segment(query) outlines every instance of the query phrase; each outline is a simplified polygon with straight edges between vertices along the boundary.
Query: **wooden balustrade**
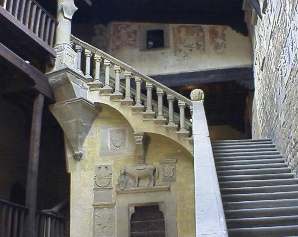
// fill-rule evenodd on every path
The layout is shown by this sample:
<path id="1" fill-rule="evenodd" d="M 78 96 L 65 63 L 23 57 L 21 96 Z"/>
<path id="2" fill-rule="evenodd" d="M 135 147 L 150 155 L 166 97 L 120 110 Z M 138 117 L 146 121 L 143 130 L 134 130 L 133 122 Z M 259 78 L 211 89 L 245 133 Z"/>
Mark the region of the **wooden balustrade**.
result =
<path id="1" fill-rule="evenodd" d="M 0 236 L 3 237 L 25 237 L 24 234 L 25 223 L 28 209 L 24 207 L 23 206 L 6 201 L 2 200 L 0 200 Z"/>
<path id="2" fill-rule="evenodd" d="M 0 0 L 0 7 L 4 8 L 8 12 L 13 16 L 14 16 L 17 21 L 27 28 L 37 36 L 40 39 L 46 43 L 53 48 L 55 34 L 57 23 L 56 19 L 42 7 L 39 3 L 34 0 Z"/>
<path id="3" fill-rule="evenodd" d="M 125 102 L 133 103 L 133 108 L 145 113 L 144 114 L 147 118 L 154 119 L 158 122 L 166 123 L 166 127 L 177 129 L 178 133 L 186 135 L 190 132 L 191 123 L 189 119 L 191 115 L 191 110 L 192 101 L 151 78 L 142 74 L 133 68 L 108 54 L 72 36 L 72 44 L 77 53 L 77 71 L 85 76 L 85 78 L 93 84 L 97 81 L 98 83 L 98 87 L 115 98 L 120 99 Z M 167 101 L 162 100 L 165 94 L 167 97 Z M 82 74 L 82 68 L 86 68 Z M 146 91 L 142 95 L 142 89 Z M 100 75 L 104 75 L 102 80 Z M 84 50 L 84 54 L 80 53 Z M 153 99 L 157 99 L 156 103 Z"/>
<path id="4" fill-rule="evenodd" d="M 0 199 L 0 237 L 25 237 L 25 230 L 27 218 L 28 209 L 26 207 Z M 41 212 L 36 215 L 37 220 L 37 224 L 36 229 L 37 233 L 36 237 L 66 237 L 65 226 L 66 226 L 65 219 L 62 217 L 47 213 Z"/>

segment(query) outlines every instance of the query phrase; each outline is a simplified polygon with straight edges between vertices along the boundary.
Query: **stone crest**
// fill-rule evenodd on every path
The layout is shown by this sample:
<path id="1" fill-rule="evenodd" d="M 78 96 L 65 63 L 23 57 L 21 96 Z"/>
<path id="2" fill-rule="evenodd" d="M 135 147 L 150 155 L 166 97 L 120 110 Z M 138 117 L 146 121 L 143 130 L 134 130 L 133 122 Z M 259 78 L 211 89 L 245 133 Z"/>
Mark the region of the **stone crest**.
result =
<path id="1" fill-rule="evenodd" d="M 99 165 L 101 166 L 97 166 L 96 169 L 95 183 L 94 185 L 96 189 L 101 189 L 112 188 L 112 167 L 109 165 Z"/>
<path id="2" fill-rule="evenodd" d="M 176 159 L 167 159 L 163 161 L 162 160 L 160 167 L 160 172 L 161 182 L 172 182 L 176 181 Z"/>
<path id="3" fill-rule="evenodd" d="M 127 143 L 127 129 L 121 128 L 111 128 L 109 131 L 109 149 L 112 151 L 118 151 L 125 147 L 126 147 Z"/>

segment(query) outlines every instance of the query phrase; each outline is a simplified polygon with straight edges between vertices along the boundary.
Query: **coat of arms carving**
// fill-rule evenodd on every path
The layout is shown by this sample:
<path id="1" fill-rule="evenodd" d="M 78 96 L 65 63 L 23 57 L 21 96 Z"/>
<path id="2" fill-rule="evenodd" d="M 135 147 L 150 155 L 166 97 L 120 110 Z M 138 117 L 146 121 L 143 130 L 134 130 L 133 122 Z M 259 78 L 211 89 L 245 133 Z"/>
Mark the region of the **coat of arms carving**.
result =
<path id="1" fill-rule="evenodd" d="M 100 189 L 112 188 L 112 169 L 110 165 L 100 165 L 102 166 L 97 166 L 96 169 L 95 184 L 95 188 Z"/>

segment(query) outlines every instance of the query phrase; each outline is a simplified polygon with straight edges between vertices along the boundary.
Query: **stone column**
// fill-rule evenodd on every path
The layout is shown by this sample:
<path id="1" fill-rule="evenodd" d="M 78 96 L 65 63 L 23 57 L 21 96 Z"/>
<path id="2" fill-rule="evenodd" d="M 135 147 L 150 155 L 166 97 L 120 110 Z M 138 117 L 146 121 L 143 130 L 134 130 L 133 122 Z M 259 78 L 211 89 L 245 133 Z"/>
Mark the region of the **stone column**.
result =
<path id="1" fill-rule="evenodd" d="M 167 95 L 168 103 L 168 107 L 169 111 L 167 112 L 169 113 L 168 117 L 169 115 L 168 120 L 168 125 L 166 126 L 171 127 L 175 127 L 176 129 L 177 125 L 174 122 L 174 103 L 173 105 L 175 97 L 173 95 L 169 94 Z"/>
<path id="2" fill-rule="evenodd" d="M 144 133 L 136 133 L 134 134 L 135 140 L 135 145 L 136 145 L 135 149 L 135 153 L 136 163 L 139 164 L 145 164 L 144 147 L 143 141 L 144 139 Z"/>
<path id="3" fill-rule="evenodd" d="M 180 128 L 178 132 L 178 133 L 183 134 L 188 134 L 188 132 L 185 128 L 185 109 L 186 103 L 180 100 L 178 102 L 179 109 L 180 123 Z"/>
<path id="4" fill-rule="evenodd" d="M 84 52 L 86 60 L 85 67 L 85 77 L 90 80 L 92 80 L 91 71 L 91 60 L 92 54 L 90 50 L 86 49 L 85 48 Z"/>
<path id="5" fill-rule="evenodd" d="M 58 26 L 57 24 L 56 36 L 55 51 L 57 52 L 57 56 L 54 70 L 57 70 L 68 67 L 76 70 L 76 53 L 71 47 L 70 41 L 71 37 L 71 22 L 73 15 L 77 10 L 77 8 L 74 3 L 74 0 L 58 0 L 57 16 Z"/>
<path id="6" fill-rule="evenodd" d="M 195 207 L 196 229 L 196 237 L 228 237 L 223 207 L 217 176 L 214 160 L 209 134 L 207 121 L 203 104 L 204 94 L 202 90 L 197 89 L 191 92 L 191 97 L 193 106 L 192 125 L 193 132 L 194 160 L 195 192 Z"/>
<path id="7" fill-rule="evenodd" d="M 163 99 L 164 91 L 162 89 L 158 88 L 157 89 L 156 93 L 157 91 L 158 101 L 158 111 L 157 120 L 164 121 L 162 120 L 166 120 L 165 119 L 163 115 Z"/>
<path id="8" fill-rule="evenodd" d="M 133 101 L 131 97 L 131 89 L 130 82 L 132 75 L 132 73 L 128 71 L 126 71 L 124 72 L 125 82 L 125 97 L 123 101 L 126 102 L 131 103 Z"/>

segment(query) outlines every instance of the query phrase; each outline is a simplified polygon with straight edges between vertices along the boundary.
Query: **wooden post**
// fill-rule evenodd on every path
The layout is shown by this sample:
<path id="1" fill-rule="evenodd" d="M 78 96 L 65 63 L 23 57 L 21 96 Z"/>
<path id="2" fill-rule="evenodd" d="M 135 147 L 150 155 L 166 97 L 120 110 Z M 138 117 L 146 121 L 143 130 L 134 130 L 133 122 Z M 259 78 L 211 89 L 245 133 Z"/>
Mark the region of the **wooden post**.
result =
<path id="1" fill-rule="evenodd" d="M 35 237 L 35 231 L 36 209 L 37 196 L 38 176 L 39 161 L 40 147 L 40 142 L 42 123 L 42 119 L 44 103 L 44 97 L 42 94 L 38 94 L 34 101 L 32 117 L 32 121 L 30 137 L 30 141 L 29 156 L 27 173 L 26 196 L 26 207 L 28 208 L 28 212 L 26 228 L 26 236 Z"/>

